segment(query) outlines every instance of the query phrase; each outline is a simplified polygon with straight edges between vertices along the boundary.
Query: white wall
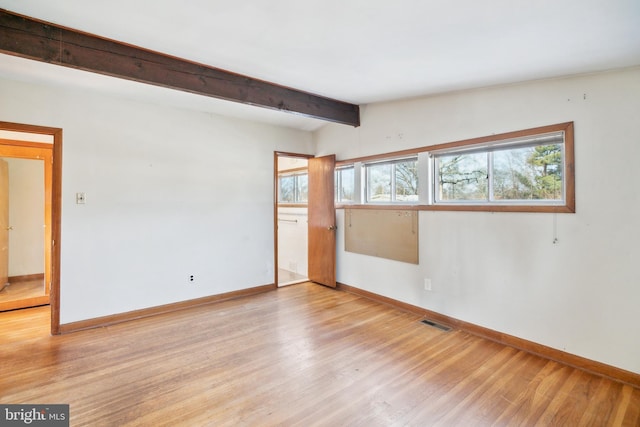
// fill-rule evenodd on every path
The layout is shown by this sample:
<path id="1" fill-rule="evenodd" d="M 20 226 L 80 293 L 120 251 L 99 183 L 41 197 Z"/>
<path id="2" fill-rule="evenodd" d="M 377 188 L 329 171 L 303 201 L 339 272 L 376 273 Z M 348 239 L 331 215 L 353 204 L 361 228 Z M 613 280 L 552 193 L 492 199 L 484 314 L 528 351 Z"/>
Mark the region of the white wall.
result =
<path id="1" fill-rule="evenodd" d="M 63 128 L 63 151 L 60 322 L 66 323 L 273 283 L 274 276 L 273 213 L 273 154 L 275 150 L 308 153 L 311 148 L 311 134 L 305 132 L 155 105 L 140 103 L 93 93 L 0 80 L 0 118 L 5 121 Z M 75 204 L 75 192 L 86 192 L 86 205 Z M 188 283 L 189 275 L 195 275 L 195 283 Z"/>
<path id="2" fill-rule="evenodd" d="M 631 371 L 640 373 L 640 273 L 638 267 L 640 256 L 640 193 L 636 176 L 640 154 L 640 67 L 607 73 L 497 87 L 404 101 L 365 106 L 362 110 L 362 126 L 356 129 L 328 124 L 314 135 L 318 155 L 336 153 L 339 160 L 535 127 L 569 121 L 575 121 L 576 214 L 448 212 L 421 211 L 420 216 L 420 264 L 414 265 L 344 252 L 344 211 L 338 210 L 338 232 L 337 277 L 338 281 L 463 320 Z M 432 292 L 423 291 L 423 278 L 432 278 Z"/>
<path id="3" fill-rule="evenodd" d="M 9 176 L 9 223 L 13 228 L 9 233 L 9 276 L 18 276 L 44 273 L 44 165 L 42 160 L 11 158 L 3 158 L 8 162 Z"/>

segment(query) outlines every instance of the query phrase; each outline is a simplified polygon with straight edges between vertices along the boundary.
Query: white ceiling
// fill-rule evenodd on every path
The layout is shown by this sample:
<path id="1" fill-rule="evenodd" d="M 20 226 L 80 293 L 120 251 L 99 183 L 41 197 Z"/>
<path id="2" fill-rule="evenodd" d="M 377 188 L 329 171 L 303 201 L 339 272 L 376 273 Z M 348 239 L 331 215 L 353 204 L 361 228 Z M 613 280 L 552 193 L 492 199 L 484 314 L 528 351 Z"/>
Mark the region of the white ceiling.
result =
<path id="1" fill-rule="evenodd" d="M 14 12 L 301 90 L 357 104 L 365 104 L 501 84 L 591 72 L 640 65 L 640 0 L 263 0 L 109 0 L 0 0 L 0 7 Z M 11 57 L 0 54 L 0 77 L 18 80 L 88 88 L 130 98 L 240 117 L 308 130 L 317 129 L 324 121 L 228 102 Z"/>

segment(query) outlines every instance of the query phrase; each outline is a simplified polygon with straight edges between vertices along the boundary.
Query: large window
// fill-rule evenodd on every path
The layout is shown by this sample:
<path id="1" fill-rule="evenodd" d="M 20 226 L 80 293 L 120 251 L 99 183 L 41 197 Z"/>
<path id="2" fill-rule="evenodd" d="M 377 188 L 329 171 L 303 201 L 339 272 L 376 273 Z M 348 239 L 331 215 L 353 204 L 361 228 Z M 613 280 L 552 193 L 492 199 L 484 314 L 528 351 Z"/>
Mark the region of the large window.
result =
<path id="1" fill-rule="evenodd" d="M 564 132 L 547 134 L 477 145 L 459 147 L 433 154 L 433 164 L 434 203 L 510 204 L 549 205 L 564 204 L 565 196 L 564 163 Z"/>
<path id="2" fill-rule="evenodd" d="M 575 212 L 574 155 L 573 122 L 559 124 L 454 142 L 445 143 L 397 152 L 338 162 L 336 173 L 336 202 L 356 205 L 405 204 L 428 210 L 467 210 L 537 212 Z"/>
<path id="3" fill-rule="evenodd" d="M 366 202 L 407 203 L 416 203 L 418 200 L 418 189 L 417 158 L 411 158 L 405 159 L 372 163 L 365 164 L 366 186 Z"/>
<path id="4" fill-rule="evenodd" d="M 283 174 L 279 176 L 279 183 L 278 202 L 286 204 L 289 203 L 293 204 L 296 203 L 308 203 L 308 173 L 290 173 L 288 174 Z"/>

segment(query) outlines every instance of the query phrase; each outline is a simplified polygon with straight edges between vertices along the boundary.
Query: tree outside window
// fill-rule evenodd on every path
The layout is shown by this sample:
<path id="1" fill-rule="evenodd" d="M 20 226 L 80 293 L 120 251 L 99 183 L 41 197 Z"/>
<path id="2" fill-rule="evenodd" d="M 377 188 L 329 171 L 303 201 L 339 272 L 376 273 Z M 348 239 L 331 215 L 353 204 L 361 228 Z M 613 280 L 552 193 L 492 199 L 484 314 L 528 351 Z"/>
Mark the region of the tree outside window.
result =
<path id="1" fill-rule="evenodd" d="M 367 181 L 367 202 L 418 202 L 418 185 L 417 160 L 414 158 L 388 162 L 369 164 L 365 165 Z"/>
<path id="2" fill-rule="evenodd" d="M 445 154 L 435 157 L 435 168 L 437 175 L 437 186 L 436 201 L 525 201 L 529 200 L 544 201 L 563 201 L 563 144 L 543 144 L 506 148 L 490 149 L 468 153 Z"/>

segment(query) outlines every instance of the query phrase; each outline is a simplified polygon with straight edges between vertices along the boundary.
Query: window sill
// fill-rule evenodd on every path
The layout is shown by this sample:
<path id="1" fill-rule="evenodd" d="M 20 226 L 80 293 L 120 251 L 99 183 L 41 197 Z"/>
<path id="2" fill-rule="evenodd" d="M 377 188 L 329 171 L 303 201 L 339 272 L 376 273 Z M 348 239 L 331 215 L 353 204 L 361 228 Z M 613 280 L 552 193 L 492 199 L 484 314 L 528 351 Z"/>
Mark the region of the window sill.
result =
<path id="1" fill-rule="evenodd" d="M 277 207 L 297 208 L 307 208 L 309 204 L 305 203 L 279 203 L 278 202 Z"/>
<path id="2" fill-rule="evenodd" d="M 463 205 L 459 204 L 453 205 L 422 205 L 390 204 L 336 204 L 336 209 L 366 209 L 389 210 L 407 210 L 430 211 L 464 211 L 487 212 L 500 212 L 543 213 L 575 213 L 575 208 L 567 205 Z"/>

